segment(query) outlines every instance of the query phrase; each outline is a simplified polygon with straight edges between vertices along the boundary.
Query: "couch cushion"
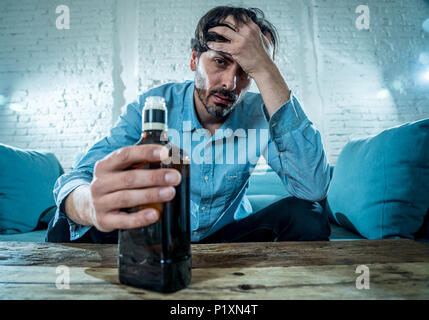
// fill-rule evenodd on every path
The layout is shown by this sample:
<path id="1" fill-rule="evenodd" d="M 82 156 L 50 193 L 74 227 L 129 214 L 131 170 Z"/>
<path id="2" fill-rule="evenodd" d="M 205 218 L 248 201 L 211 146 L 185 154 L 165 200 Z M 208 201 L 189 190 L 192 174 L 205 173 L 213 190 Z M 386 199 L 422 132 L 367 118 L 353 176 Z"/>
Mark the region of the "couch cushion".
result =
<path id="1" fill-rule="evenodd" d="M 248 195 L 276 195 L 280 196 L 285 197 L 291 196 L 289 192 L 287 191 L 285 186 L 276 172 L 271 169 L 265 171 L 255 172 L 250 176 L 248 189 L 246 193 Z"/>
<path id="2" fill-rule="evenodd" d="M 12 234 L 0 234 L 0 241 L 8 241 L 29 242 L 45 242 L 46 230 L 37 230 L 35 231 L 22 233 Z"/>
<path id="3" fill-rule="evenodd" d="M 0 144 L 0 234 L 7 234 L 29 232 L 35 230 L 42 222 L 47 224 L 55 211 L 55 204 L 52 191 L 56 179 L 63 173 L 63 169 L 54 154 L 34 151 L 28 151 Z"/>
<path id="4" fill-rule="evenodd" d="M 283 198 L 292 196 L 287 190 L 285 186 L 276 172 L 271 169 L 266 171 L 256 172 L 252 174 L 249 180 L 249 185 L 246 194 L 251 204 L 253 212 L 258 211 Z"/>
<path id="5" fill-rule="evenodd" d="M 370 239 L 391 238 L 400 237 L 413 238 L 415 234 L 421 227 L 429 205 L 429 119 L 426 119 L 385 130 L 376 136 L 349 142 L 342 151 L 337 161 L 329 189 L 326 206 L 331 212 L 337 223 Z"/>
<path id="6" fill-rule="evenodd" d="M 271 204 L 276 202 L 284 198 L 286 198 L 285 197 L 277 195 L 268 195 L 264 194 L 266 195 L 249 195 L 247 196 L 249 200 L 252 207 L 253 212 L 256 212 L 263 209 L 263 208 L 267 207 Z"/>
<path id="7" fill-rule="evenodd" d="M 330 223 L 331 232 L 329 238 L 330 241 L 348 241 L 361 240 L 365 239 L 356 233 L 352 232 L 345 228 L 340 226 L 335 223 Z"/>

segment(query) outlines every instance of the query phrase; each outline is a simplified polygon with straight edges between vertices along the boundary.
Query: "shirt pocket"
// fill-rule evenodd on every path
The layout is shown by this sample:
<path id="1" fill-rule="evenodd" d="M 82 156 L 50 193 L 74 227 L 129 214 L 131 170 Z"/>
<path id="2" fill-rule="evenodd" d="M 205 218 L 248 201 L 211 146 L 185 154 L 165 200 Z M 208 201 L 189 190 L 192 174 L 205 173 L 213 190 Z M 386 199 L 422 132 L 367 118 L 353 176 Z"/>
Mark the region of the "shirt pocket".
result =
<path id="1" fill-rule="evenodd" d="M 233 173 L 229 173 L 224 176 L 221 193 L 225 198 L 227 202 L 232 201 L 238 194 L 243 187 L 247 180 L 249 176 L 249 173 L 245 172 L 235 172 Z M 225 203 L 228 204 L 230 203 Z"/>

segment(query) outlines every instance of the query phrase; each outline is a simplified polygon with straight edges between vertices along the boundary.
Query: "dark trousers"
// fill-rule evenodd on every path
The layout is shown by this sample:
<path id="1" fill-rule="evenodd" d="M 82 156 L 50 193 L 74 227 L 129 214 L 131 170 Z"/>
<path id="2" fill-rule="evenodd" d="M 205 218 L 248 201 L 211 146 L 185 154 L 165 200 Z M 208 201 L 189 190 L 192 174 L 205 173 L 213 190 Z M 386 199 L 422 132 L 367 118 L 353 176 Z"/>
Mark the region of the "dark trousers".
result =
<path id="1" fill-rule="evenodd" d="M 252 242 L 295 241 L 328 240 L 330 233 L 330 226 L 328 218 L 319 202 L 312 202 L 292 197 L 288 197 L 276 202 L 244 219 L 232 223 L 224 227 L 208 237 L 201 240 L 199 243 Z M 52 228 L 53 218 L 48 229 L 46 241 L 51 242 L 70 242 L 69 225 L 64 217 Z M 109 233 L 103 233 L 92 227 L 83 237 L 72 242 L 117 243 L 117 231 Z"/>
<path id="2" fill-rule="evenodd" d="M 322 206 L 317 202 L 313 202 L 300 199 L 293 197 L 288 197 L 276 202 L 244 219 L 232 223 L 224 227 L 206 238 L 202 239 L 199 243 L 249 242 L 303 241 L 329 240 L 330 230 L 330 226 L 327 214 L 325 214 Z"/>

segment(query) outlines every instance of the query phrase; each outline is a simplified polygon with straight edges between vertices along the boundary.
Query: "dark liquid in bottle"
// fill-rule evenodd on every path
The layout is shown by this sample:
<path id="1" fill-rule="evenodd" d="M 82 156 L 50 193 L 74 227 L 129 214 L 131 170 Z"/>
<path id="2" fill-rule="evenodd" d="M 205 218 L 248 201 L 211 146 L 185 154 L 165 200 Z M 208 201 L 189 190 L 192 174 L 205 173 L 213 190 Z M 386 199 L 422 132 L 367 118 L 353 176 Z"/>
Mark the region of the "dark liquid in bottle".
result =
<path id="1" fill-rule="evenodd" d="M 157 223 L 141 228 L 119 231 L 119 279 L 121 283 L 161 292 L 174 292 L 184 288 L 190 283 L 191 277 L 190 225 L 190 189 L 190 164 L 181 158 L 180 164 L 173 160 L 171 164 L 157 163 L 146 163 L 137 167 L 144 169 L 171 168 L 177 169 L 182 175 L 181 183 L 176 188 L 176 194 L 173 200 L 166 203 L 145 205 L 124 210 L 130 212 L 134 212 L 147 207 L 159 208 L 162 217 Z M 152 143 L 150 134 L 145 137 L 143 143 Z"/>

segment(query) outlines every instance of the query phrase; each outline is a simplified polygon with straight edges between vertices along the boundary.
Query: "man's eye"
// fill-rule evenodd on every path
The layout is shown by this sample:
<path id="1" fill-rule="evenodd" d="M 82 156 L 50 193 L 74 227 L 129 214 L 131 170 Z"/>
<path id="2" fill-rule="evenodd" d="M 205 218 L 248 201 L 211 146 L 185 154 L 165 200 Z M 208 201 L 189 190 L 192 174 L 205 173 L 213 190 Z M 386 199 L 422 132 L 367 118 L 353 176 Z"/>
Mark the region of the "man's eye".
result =
<path id="1" fill-rule="evenodd" d="M 217 65 L 223 66 L 225 63 L 226 62 L 222 59 L 217 58 L 215 59 L 214 59 Z"/>

